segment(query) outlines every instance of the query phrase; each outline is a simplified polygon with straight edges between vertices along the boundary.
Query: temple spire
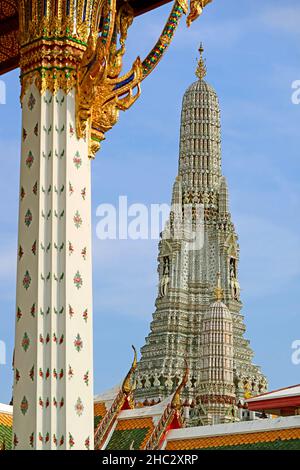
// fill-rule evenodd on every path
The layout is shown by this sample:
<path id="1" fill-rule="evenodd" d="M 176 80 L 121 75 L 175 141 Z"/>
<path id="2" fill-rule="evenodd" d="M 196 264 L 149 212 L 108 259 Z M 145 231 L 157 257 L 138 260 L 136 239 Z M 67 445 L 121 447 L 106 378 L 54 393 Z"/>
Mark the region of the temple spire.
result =
<path id="1" fill-rule="evenodd" d="M 203 55 L 204 49 L 203 44 L 201 41 L 199 49 L 200 57 L 199 59 L 197 68 L 195 74 L 196 72 L 196 76 L 201 80 L 203 80 L 205 77 L 207 73 L 206 62 L 204 58 L 203 59 Z"/>

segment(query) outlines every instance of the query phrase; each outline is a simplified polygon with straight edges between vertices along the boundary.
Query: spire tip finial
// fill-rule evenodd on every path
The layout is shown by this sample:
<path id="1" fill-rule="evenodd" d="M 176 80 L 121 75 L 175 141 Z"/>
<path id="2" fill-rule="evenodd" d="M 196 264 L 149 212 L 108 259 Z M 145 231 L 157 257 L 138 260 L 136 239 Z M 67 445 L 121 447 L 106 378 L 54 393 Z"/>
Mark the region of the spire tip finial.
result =
<path id="1" fill-rule="evenodd" d="M 206 62 L 204 58 L 203 59 L 203 55 L 204 49 L 203 44 L 201 41 L 199 49 L 200 57 L 196 71 L 196 76 L 201 80 L 203 80 L 207 73 Z"/>

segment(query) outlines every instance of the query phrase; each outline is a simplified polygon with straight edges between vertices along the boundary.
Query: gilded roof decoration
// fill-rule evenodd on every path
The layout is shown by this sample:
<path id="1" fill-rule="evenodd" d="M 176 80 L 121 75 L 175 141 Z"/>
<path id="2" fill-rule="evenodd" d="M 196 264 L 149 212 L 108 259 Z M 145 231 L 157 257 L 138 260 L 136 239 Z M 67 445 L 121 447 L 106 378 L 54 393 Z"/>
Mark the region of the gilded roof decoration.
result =
<path id="1" fill-rule="evenodd" d="M 18 10 L 18 0 L 0 0 L 0 75 L 18 67 L 19 65 L 19 48 L 18 31 L 19 27 Z M 135 16 L 142 14 L 150 10 L 169 2 L 171 0 L 131 0 L 130 4 L 134 11 Z M 122 6 L 123 0 L 118 0 L 118 7 Z"/>
<path id="2" fill-rule="evenodd" d="M 17 2 L 14 0 L 0 0 L 0 74 L 10 71 L 18 66 L 19 58 L 18 27 L 18 17 Z"/>

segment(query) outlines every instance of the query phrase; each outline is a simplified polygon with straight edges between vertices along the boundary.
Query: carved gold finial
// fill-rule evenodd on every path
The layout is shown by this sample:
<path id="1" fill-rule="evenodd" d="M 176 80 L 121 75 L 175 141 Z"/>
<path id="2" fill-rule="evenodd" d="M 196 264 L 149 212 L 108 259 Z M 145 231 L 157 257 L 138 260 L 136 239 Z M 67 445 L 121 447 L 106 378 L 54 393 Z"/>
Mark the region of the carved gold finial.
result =
<path id="1" fill-rule="evenodd" d="M 223 300 L 224 292 L 221 286 L 221 275 L 219 271 L 217 274 L 217 285 L 214 292 L 215 292 L 215 299 L 217 302 L 221 302 Z"/>
<path id="2" fill-rule="evenodd" d="M 199 49 L 200 57 L 196 71 L 196 76 L 201 80 L 203 80 L 207 73 L 207 70 L 205 60 L 203 57 L 204 48 L 202 42 L 201 43 Z"/>
<path id="3" fill-rule="evenodd" d="M 177 411 L 181 410 L 182 405 L 181 400 L 181 393 L 183 389 L 186 385 L 188 381 L 189 372 L 189 368 L 186 359 L 185 361 L 185 372 L 181 382 L 177 388 L 174 394 L 172 399 L 171 406 L 172 408 L 177 410 Z"/>
<path id="4" fill-rule="evenodd" d="M 127 396 L 133 391 L 135 387 L 135 383 L 133 381 L 132 383 L 132 378 L 136 369 L 137 365 L 137 355 L 135 347 L 132 344 L 132 346 L 134 353 L 134 358 L 132 364 L 132 365 L 124 380 L 122 385 L 122 389 L 123 393 L 127 395 Z"/>

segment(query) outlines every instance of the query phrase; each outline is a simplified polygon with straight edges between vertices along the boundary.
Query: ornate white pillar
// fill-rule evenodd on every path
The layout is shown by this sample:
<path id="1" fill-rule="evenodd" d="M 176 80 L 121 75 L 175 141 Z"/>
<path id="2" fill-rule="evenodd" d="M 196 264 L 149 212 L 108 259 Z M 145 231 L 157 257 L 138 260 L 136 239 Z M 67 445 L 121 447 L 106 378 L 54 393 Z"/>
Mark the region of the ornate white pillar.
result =
<path id="1" fill-rule="evenodd" d="M 14 449 L 93 449 L 93 360 L 92 309 L 91 217 L 91 162 L 89 158 L 89 135 L 87 131 L 79 138 L 76 128 L 77 75 L 86 47 L 90 29 L 96 20 L 91 1 L 80 2 L 53 0 L 43 2 L 22 0 L 19 6 L 20 19 L 22 135 L 16 310 L 14 405 Z"/>
<path id="2" fill-rule="evenodd" d="M 23 118 L 20 193 L 18 263 L 17 286 L 14 406 L 14 436 L 16 448 L 56 449 L 81 449 L 93 447 L 93 442 L 92 285 L 91 244 L 91 205 L 90 162 L 87 142 L 77 138 L 75 130 L 75 90 L 65 93 L 61 88 L 54 94 L 48 90 L 42 93 L 33 82 L 27 89 L 22 99 Z"/>

